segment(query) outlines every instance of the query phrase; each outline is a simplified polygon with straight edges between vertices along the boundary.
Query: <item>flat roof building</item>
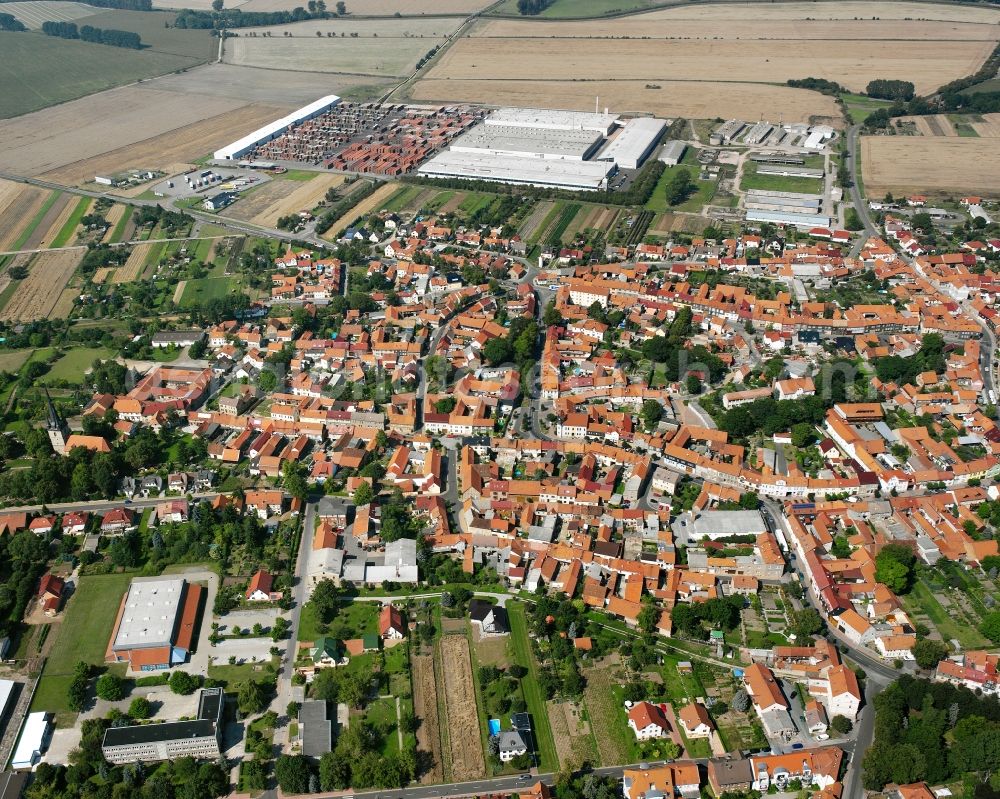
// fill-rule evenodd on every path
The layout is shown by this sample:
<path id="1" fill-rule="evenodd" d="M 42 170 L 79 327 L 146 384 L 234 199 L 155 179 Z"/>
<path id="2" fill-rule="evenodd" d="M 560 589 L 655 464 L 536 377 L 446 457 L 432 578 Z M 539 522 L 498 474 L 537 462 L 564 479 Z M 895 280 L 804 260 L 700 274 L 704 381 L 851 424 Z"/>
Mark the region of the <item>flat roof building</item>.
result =
<path id="1" fill-rule="evenodd" d="M 298 721 L 300 726 L 302 745 L 302 754 L 308 757 L 318 758 L 332 750 L 333 721 L 330 717 L 328 702 L 321 700 L 310 700 L 302 703 L 299 710 Z"/>
<path id="2" fill-rule="evenodd" d="M 621 169 L 637 169 L 647 158 L 661 138 L 666 128 L 666 121 L 659 118 L 641 117 L 629 120 L 617 135 L 597 157 L 600 160 L 615 162 Z"/>
<path id="3" fill-rule="evenodd" d="M 213 156 L 215 160 L 229 160 L 238 159 L 250 152 L 259 145 L 276 138 L 284 133 L 294 125 L 318 116 L 330 108 L 340 103 L 340 97 L 333 95 L 320 98 L 312 103 L 260 128 L 215 152 Z"/>
<path id="4" fill-rule="evenodd" d="M 692 541 L 699 541 L 706 537 L 712 540 L 732 536 L 757 535 L 768 530 L 761 513 L 757 510 L 738 510 L 726 511 L 719 510 L 715 511 L 704 511 L 689 525 L 691 530 L 690 534 Z"/>
<path id="5" fill-rule="evenodd" d="M 662 161 L 669 166 L 675 166 L 681 163 L 687 148 L 687 144 L 682 141 L 672 140 L 664 143 L 658 156 L 658 160 Z"/>
<path id="6" fill-rule="evenodd" d="M 607 176 L 615 170 L 614 164 L 606 162 L 573 161 L 491 155 L 487 154 L 446 151 L 437 155 L 419 168 L 419 174 L 431 177 L 474 179 L 512 184 L 537 185 L 588 191 L 596 191 L 605 188 Z"/>
<path id="7" fill-rule="evenodd" d="M 181 578 L 167 579 L 160 578 L 144 579 L 134 579 L 121 605 L 109 648 L 108 659 L 117 662 L 128 662 L 134 671 L 149 671 L 168 668 L 186 661 L 195 641 L 194 637 L 199 621 L 204 590 L 202 586 L 190 583 Z"/>
<path id="8" fill-rule="evenodd" d="M 616 114 L 523 108 L 502 108 L 495 111 L 484 120 L 487 125 L 497 125 L 558 130 L 585 130 L 598 132 L 603 136 L 608 136 L 620 116 Z"/>
<path id="9" fill-rule="evenodd" d="M 594 153 L 603 141 L 602 135 L 592 130 L 578 129 L 529 128 L 523 126 L 489 125 L 482 124 L 474 128 L 454 141 L 449 148 L 453 152 L 476 153 L 529 158 L 584 160 Z"/>
<path id="10" fill-rule="evenodd" d="M 224 703 L 223 688 L 205 688 L 200 692 L 196 719 L 118 727 L 112 727 L 106 730 L 102 745 L 102 752 L 106 760 L 116 765 L 135 762 L 154 762 L 186 757 L 205 759 L 214 759 L 220 754 L 221 722 Z"/>
<path id="11" fill-rule="evenodd" d="M 40 759 L 42 754 L 47 749 L 52 730 L 51 715 L 46 712 L 36 712 L 28 714 L 10 764 L 13 769 L 31 769 Z"/>

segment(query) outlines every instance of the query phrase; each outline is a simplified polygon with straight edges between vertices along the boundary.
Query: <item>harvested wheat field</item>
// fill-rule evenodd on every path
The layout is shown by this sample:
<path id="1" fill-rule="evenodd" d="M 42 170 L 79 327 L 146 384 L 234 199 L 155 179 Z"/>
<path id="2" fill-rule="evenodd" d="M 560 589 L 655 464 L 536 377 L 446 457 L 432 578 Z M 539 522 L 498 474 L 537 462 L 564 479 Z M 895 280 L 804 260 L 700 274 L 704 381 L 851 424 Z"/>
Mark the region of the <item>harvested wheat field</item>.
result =
<path id="1" fill-rule="evenodd" d="M 33 220 L 42 207 L 49 193 L 45 190 L 32 186 L 19 186 L 20 190 L 0 217 L 0 251 L 9 250 Z"/>
<path id="2" fill-rule="evenodd" d="M 444 635 L 441 640 L 442 670 L 448 720 L 449 739 L 453 781 L 458 782 L 480 778 L 486 773 L 471 664 L 468 638 L 460 635 Z"/>
<path id="3" fill-rule="evenodd" d="M 258 215 L 264 213 L 267 209 L 280 202 L 301 184 L 288 178 L 277 177 L 267 181 L 247 191 L 241 193 L 240 198 L 231 205 L 219 212 L 219 215 L 241 221 L 249 221 Z"/>
<path id="4" fill-rule="evenodd" d="M 726 3 L 727 17 L 724 21 L 709 13 L 718 9 L 705 7 L 674 8 L 614 19 L 553 21 L 539 22 L 526 18 L 518 20 L 497 20 L 483 23 L 473 32 L 473 36 L 515 37 L 634 38 L 651 39 L 762 40 L 779 42 L 801 40 L 863 40 L 882 41 L 989 40 L 996 38 L 995 23 L 958 21 L 871 19 L 826 19 L 817 13 L 817 5 L 785 4 L 776 7 L 790 15 L 774 19 L 756 14 L 759 8 Z"/>
<path id="5" fill-rule="evenodd" d="M 946 115 L 927 115 L 925 116 L 916 116 L 900 117 L 898 122 L 909 123 L 914 125 L 919 135 L 932 137 L 939 136 L 958 136 L 951 122 Z"/>
<path id="6" fill-rule="evenodd" d="M 255 224 L 274 229 L 279 218 L 302 211 L 310 211 L 318 205 L 324 198 L 328 190 L 341 185 L 345 179 L 343 175 L 324 173 L 317 173 L 316 177 L 304 183 L 300 181 L 286 181 L 295 184 L 290 193 L 283 198 L 277 200 L 255 216 L 250 221 Z"/>
<path id="7" fill-rule="evenodd" d="M 987 196 L 995 193 L 1000 183 L 1000 161 L 996 140 L 980 138 L 875 136 L 861 138 L 862 174 L 868 196 L 881 196 L 888 191 L 895 193 L 919 192 L 930 193 L 979 193 Z"/>
<path id="8" fill-rule="evenodd" d="M 397 13 L 408 17 L 426 14 L 465 14 L 480 10 L 491 4 L 490 0 L 350 0 L 347 4 L 349 14 L 360 16 L 392 16 Z M 239 7 L 244 11 L 260 11 L 291 10 L 298 5 L 302 5 L 301 0 L 250 0 Z M 226 7 L 229 7 L 229 0 L 226 0 Z M 186 1 L 182 7 L 189 7 Z"/>
<path id="9" fill-rule="evenodd" d="M 148 257 L 153 248 L 157 246 L 157 242 L 144 242 L 134 246 L 125 264 L 121 267 L 117 268 L 110 282 L 116 284 L 131 282 L 137 280 L 140 275 Z"/>
<path id="10" fill-rule="evenodd" d="M 843 127 L 842 116 L 833 98 L 811 91 L 786 87 L 733 82 L 663 81 L 648 82 L 641 80 L 575 82 L 571 80 L 472 80 L 452 79 L 440 80 L 428 78 L 420 80 L 413 86 L 409 96 L 414 100 L 432 102 L 469 102 L 500 106 L 505 105 L 587 111 L 593 109 L 595 96 L 599 96 L 601 104 L 618 113 L 650 113 L 666 117 L 772 119 L 804 121 L 817 117 L 836 127 Z"/>
<path id="11" fill-rule="evenodd" d="M 991 138 L 1000 138 L 1000 113 L 990 113 L 982 115 L 983 122 L 972 122 L 971 125 L 980 137 Z"/>
<path id="12" fill-rule="evenodd" d="M 67 318 L 72 311 L 77 297 L 79 296 L 79 290 L 74 288 L 67 288 L 63 290 L 58 299 L 50 314 L 51 318 Z"/>
<path id="13" fill-rule="evenodd" d="M 43 318 L 52 318 L 55 305 L 65 306 L 60 300 L 67 283 L 85 254 L 84 249 L 75 249 L 39 253 L 32 258 L 28 274 L 0 312 L 0 320 L 25 322 Z"/>
<path id="14" fill-rule="evenodd" d="M 583 48 L 577 39 L 546 39 L 543 45 L 531 38 L 474 38 L 463 38 L 449 48 L 427 75 L 428 79 L 507 80 L 532 80 L 543 74 L 550 81 L 637 80 L 659 83 L 665 75 L 675 80 L 714 82 L 732 80 L 735 75 L 745 82 L 782 83 L 805 74 L 836 81 L 852 90 L 862 91 L 873 76 L 913 81 L 918 93 L 929 92 L 945 82 L 975 72 L 994 48 L 994 40 L 966 41 L 894 42 L 890 48 L 880 41 L 789 40 L 776 47 L 773 42 L 746 40 L 631 40 L 626 47 L 619 40 L 590 39 Z"/>
<path id="15" fill-rule="evenodd" d="M 437 783 L 443 781 L 444 777 L 441 746 L 440 725 L 434 667 L 434 659 L 432 655 L 411 655 L 413 689 L 414 714 L 420 723 L 416 733 L 418 750 L 430 754 L 431 765 L 420 778 L 422 783 Z"/>
<path id="16" fill-rule="evenodd" d="M 0 217 L 4 214 L 7 208 L 17 197 L 23 188 L 23 184 L 18 183 L 11 181 L 0 179 Z"/>
<path id="17" fill-rule="evenodd" d="M 155 89 L 144 86 L 129 86 L 103 92 L 6 121 L 0 130 L 0 169 L 23 175 L 42 175 L 61 182 L 80 183 L 93 180 L 94 175 L 134 167 L 161 168 L 196 158 L 286 113 L 284 106 L 248 104 L 244 101 Z"/>
<path id="18" fill-rule="evenodd" d="M 324 237 L 330 239 L 338 235 L 357 218 L 366 216 L 381 209 L 386 200 L 394 194 L 399 187 L 399 184 L 389 182 L 382 185 L 372 194 L 355 206 L 334 223 L 324 235 Z"/>

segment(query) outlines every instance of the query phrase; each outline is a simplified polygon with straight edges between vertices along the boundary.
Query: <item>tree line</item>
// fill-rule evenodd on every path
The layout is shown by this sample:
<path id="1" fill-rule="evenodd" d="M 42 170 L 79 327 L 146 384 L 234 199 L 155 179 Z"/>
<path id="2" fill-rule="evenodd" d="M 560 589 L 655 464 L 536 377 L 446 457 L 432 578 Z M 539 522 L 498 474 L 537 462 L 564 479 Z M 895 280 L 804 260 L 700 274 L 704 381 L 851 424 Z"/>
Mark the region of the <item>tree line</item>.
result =
<path id="1" fill-rule="evenodd" d="M 216 9 L 209 11 L 186 9 L 178 14 L 174 22 L 175 27 L 185 29 L 212 29 L 217 30 L 278 25 L 301 21 L 331 19 L 347 13 L 343 2 L 337 3 L 338 14 L 326 10 L 325 3 L 321 9 L 319 3 L 313 4 L 314 12 L 300 6 L 290 11 L 258 12 L 244 12 L 237 8 L 229 9 Z"/>
<path id="2" fill-rule="evenodd" d="M 0 31 L 17 32 L 21 32 L 27 30 L 26 26 L 22 22 L 12 15 L 7 13 L 0 13 Z"/>
<path id="3" fill-rule="evenodd" d="M 103 29 L 85 25 L 79 28 L 74 22 L 47 21 L 42 24 L 42 31 L 47 35 L 67 39 L 78 39 L 89 42 L 131 49 L 140 49 L 142 44 L 140 35 L 134 32 L 114 29 Z"/>
<path id="4" fill-rule="evenodd" d="M 649 159 L 627 189 L 598 191 L 577 191 L 539 186 L 497 183 L 485 180 L 458 178 L 435 178 L 416 175 L 407 175 L 402 178 L 403 182 L 451 189 L 513 195 L 528 199 L 543 199 L 594 202 L 623 206 L 644 205 L 649 199 L 666 166 L 663 162 L 657 159 Z"/>
<path id="5" fill-rule="evenodd" d="M 555 0 L 518 0 L 517 6 L 519 14 L 529 16 L 538 15 L 552 4 Z"/>
<path id="6" fill-rule="evenodd" d="M 913 83 L 909 81 L 884 79 L 876 79 L 869 82 L 866 87 L 866 92 L 869 97 L 880 99 L 910 101 L 915 95 L 915 88 Z"/>

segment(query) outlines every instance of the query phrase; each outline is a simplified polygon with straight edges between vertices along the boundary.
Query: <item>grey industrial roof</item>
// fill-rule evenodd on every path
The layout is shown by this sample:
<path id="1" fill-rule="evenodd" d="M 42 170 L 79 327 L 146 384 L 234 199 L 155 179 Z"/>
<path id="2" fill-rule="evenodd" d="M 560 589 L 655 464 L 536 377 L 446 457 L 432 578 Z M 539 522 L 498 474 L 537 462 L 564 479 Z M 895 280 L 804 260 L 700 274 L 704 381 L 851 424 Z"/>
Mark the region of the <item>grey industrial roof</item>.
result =
<path id="1" fill-rule="evenodd" d="M 605 134 L 618 118 L 618 114 L 606 114 L 586 112 L 522 108 L 503 108 L 495 111 L 485 119 L 486 124 L 570 130 L 574 129 L 599 131 Z"/>
<path id="2" fill-rule="evenodd" d="M 629 120 L 619 133 L 599 155 L 602 160 L 621 161 L 636 161 L 646 154 L 665 129 L 666 121 L 662 119 L 647 117 L 640 117 Z"/>
<path id="3" fill-rule="evenodd" d="M 757 221 L 781 224 L 790 224 L 800 228 L 827 227 L 831 224 L 831 217 L 819 214 L 809 214 L 784 211 L 772 211 L 751 209 L 746 212 L 746 220 L 751 221 Z"/>
<path id="4" fill-rule="evenodd" d="M 165 646 L 170 644 L 177 617 L 180 612 L 184 592 L 185 580 L 181 578 L 165 579 L 160 578 L 148 579 L 134 579 L 130 586 L 113 648 L 132 648 Z"/>
<path id="5" fill-rule="evenodd" d="M 526 158 L 446 151 L 420 166 L 419 173 L 433 177 L 452 177 L 549 186 L 562 186 L 590 190 L 599 190 L 613 166 L 607 162 L 593 162 Z"/>
<path id="6" fill-rule="evenodd" d="M 660 151 L 659 158 L 661 159 L 675 158 L 680 159 L 688 146 L 685 142 L 676 140 L 671 140 L 664 143 Z"/>
<path id="7" fill-rule="evenodd" d="M 536 154 L 550 157 L 583 159 L 602 139 L 601 133 L 592 130 L 535 128 L 501 125 L 478 125 L 452 143 L 450 150 L 458 152 L 485 152 L 519 154 Z"/>
<path id="8" fill-rule="evenodd" d="M 695 539 L 699 539 L 704 535 L 715 536 L 754 534 L 768 530 L 761 514 L 758 510 L 740 510 L 720 511 L 704 511 L 692 524 L 692 534 Z"/>

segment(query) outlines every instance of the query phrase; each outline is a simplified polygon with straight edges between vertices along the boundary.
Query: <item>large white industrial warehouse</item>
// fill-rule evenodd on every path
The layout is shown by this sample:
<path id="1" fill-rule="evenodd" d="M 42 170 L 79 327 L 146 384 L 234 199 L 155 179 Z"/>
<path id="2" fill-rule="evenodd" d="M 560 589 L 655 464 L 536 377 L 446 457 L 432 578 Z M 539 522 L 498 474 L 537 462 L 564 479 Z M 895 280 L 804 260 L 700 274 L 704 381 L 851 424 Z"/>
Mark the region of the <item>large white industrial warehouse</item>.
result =
<path id="1" fill-rule="evenodd" d="M 334 95 L 328 95 L 269 124 L 214 152 L 213 156 L 215 160 L 229 160 L 238 159 L 250 152 L 256 147 L 278 137 L 295 125 L 318 116 L 324 112 L 340 103 L 341 98 Z"/>
<path id="2" fill-rule="evenodd" d="M 620 169 L 637 169 L 654 150 L 666 128 L 666 122 L 660 119 L 638 118 L 622 123 L 616 114 L 510 108 L 495 111 L 480 124 L 455 140 L 448 149 L 429 160 L 419 168 L 419 173 L 427 177 L 469 179 L 590 191 L 607 188 L 609 179 Z"/>

